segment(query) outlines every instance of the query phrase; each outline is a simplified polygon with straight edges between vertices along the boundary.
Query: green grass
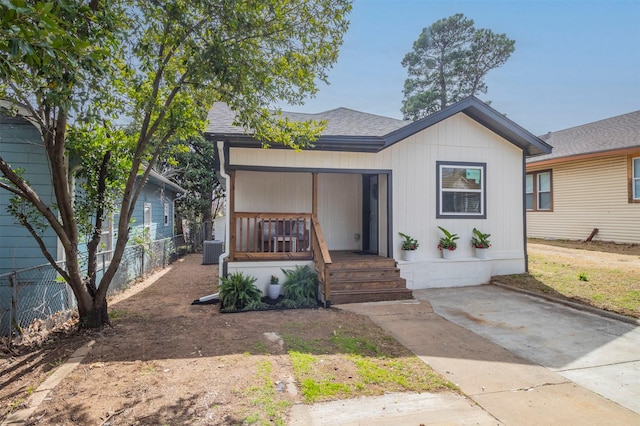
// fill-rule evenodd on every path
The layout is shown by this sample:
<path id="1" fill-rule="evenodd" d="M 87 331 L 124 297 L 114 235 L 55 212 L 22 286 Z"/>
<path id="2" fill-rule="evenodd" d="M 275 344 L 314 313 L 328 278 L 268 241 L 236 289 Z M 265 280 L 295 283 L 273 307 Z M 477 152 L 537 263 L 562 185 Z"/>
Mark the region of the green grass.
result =
<path id="1" fill-rule="evenodd" d="M 305 402 L 310 403 L 330 400 L 351 398 L 368 395 L 379 395 L 388 392 L 436 392 L 446 389 L 457 390 L 456 386 L 442 378 L 414 355 L 407 351 L 401 356 L 393 355 L 389 348 L 397 349 L 401 345 L 386 335 L 377 342 L 366 336 L 351 335 L 342 330 L 334 333 L 326 340 L 322 341 L 322 351 L 313 350 L 305 352 L 301 348 L 318 348 L 320 342 L 316 339 L 306 342 L 304 338 L 297 336 L 294 340 L 290 336 L 284 339 L 289 351 L 289 356 Z"/>
<path id="2" fill-rule="evenodd" d="M 256 367 L 256 372 L 254 376 L 254 383 L 243 392 L 243 397 L 248 400 L 249 406 L 243 415 L 244 419 L 243 424 L 276 425 L 285 426 L 286 413 L 291 404 L 287 400 L 278 398 L 274 383 L 272 379 L 272 363 L 266 360 L 258 363 Z"/>
<path id="3" fill-rule="evenodd" d="M 379 351 L 375 343 L 369 341 L 367 338 L 358 336 L 348 336 L 341 332 L 335 332 L 332 338 L 333 344 L 342 352 L 350 354 L 356 354 L 363 355 L 367 354 L 374 355 L 378 355 Z"/>
<path id="4" fill-rule="evenodd" d="M 599 264 L 594 262 L 564 259 L 550 254 L 540 254 L 536 253 L 529 256 L 529 273 L 494 277 L 495 281 L 516 287 L 551 296 L 575 301 L 598 308 L 634 317 L 640 319 L 640 273 L 630 265 L 626 267 L 622 266 L 610 267 L 605 263 Z"/>

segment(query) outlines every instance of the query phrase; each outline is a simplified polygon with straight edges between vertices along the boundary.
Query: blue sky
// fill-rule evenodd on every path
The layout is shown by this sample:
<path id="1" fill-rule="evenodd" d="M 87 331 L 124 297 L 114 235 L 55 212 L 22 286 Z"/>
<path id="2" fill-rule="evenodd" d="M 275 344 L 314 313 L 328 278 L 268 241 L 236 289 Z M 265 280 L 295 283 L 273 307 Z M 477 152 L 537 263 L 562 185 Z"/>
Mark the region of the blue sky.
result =
<path id="1" fill-rule="evenodd" d="M 536 135 L 568 128 L 640 109 L 640 0 L 510 0 L 494 1 L 406 0 L 354 0 L 350 28 L 345 36 L 339 59 L 329 74 L 330 86 L 321 85 L 319 93 L 303 106 L 280 105 L 285 111 L 320 112 L 341 106 L 385 116 L 401 118 L 402 87 L 407 75 L 400 62 L 423 29 L 439 19 L 460 13 L 474 20 L 476 28 L 487 28 L 497 33 L 504 33 L 516 42 L 516 49 L 507 63 L 487 74 L 488 93 L 479 95 L 483 101 L 490 101 L 493 107 Z"/>

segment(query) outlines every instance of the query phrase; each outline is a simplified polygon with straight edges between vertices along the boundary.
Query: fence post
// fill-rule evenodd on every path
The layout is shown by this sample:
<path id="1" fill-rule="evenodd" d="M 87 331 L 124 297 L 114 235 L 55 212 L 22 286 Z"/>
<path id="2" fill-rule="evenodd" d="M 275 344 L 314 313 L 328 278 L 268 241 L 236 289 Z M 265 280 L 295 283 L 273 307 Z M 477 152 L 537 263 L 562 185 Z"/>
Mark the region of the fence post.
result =
<path id="1" fill-rule="evenodd" d="M 140 277 L 143 277 L 144 275 L 145 254 L 145 249 L 144 244 L 140 244 L 139 248 L 141 255 L 141 264 Z"/>
<path id="2" fill-rule="evenodd" d="M 12 339 L 11 332 L 14 328 L 20 334 L 22 334 L 20 326 L 18 320 L 18 304 L 17 283 L 16 279 L 17 273 L 13 272 L 9 277 L 9 281 L 11 289 L 11 294 L 10 319 L 11 323 L 9 341 L 11 342 Z"/>
<path id="3" fill-rule="evenodd" d="M 164 269 L 167 265 L 166 261 L 167 245 L 167 239 L 164 239 L 163 244 L 163 252 L 162 256 L 163 256 L 162 266 Z"/>

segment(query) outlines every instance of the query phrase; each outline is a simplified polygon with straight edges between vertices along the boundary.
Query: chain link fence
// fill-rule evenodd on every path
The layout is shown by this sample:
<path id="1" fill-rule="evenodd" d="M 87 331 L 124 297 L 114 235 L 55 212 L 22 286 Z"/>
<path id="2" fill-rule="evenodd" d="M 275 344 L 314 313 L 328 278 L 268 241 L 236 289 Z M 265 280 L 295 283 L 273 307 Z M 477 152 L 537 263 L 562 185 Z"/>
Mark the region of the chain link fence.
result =
<path id="1" fill-rule="evenodd" d="M 77 303 L 70 286 L 62 279 L 52 265 L 47 264 L 0 275 L 0 337 L 10 337 L 27 332 L 33 323 L 38 323 L 39 328 L 44 321 L 46 329 L 52 328 L 57 320 L 65 320 L 69 318 Z M 143 277 L 155 270 L 165 267 L 180 256 L 193 251 L 193 245 L 185 242 L 183 235 L 155 241 L 144 245 L 130 246 L 125 249 L 122 260 L 109 288 L 108 294 L 112 295 L 126 289 L 132 281 Z M 99 282 L 109 266 L 113 254 L 110 250 L 98 254 L 97 282 Z M 81 258 L 81 265 L 86 271 L 87 258 Z M 65 269 L 66 264 L 63 260 L 57 264 L 61 269 Z"/>

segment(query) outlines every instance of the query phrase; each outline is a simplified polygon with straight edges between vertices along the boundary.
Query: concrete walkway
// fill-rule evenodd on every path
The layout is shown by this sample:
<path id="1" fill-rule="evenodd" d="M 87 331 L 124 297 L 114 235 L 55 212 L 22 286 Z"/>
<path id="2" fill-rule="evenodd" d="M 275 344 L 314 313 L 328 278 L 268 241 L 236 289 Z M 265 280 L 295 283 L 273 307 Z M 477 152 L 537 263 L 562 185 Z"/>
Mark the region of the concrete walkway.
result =
<path id="1" fill-rule="evenodd" d="M 474 422 L 452 411 L 447 421 L 433 421 L 429 408 L 417 408 L 412 418 L 426 425 L 434 424 L 581 425 L 640 425 L 637 403 L 640 399 L 638 372 L 640 363 L 640 331 L 638 327 L 493 286 L 424 290 L 414 292 L 415 301 L 368 303 L 336 306 L 369 317 L 437 371 L 456 384 L 485 411 L 488 416 Z M 367 409 L 365 405 L 358 408 L 357 401 L 348 409 L 354 416 L 332 424 L 354 425 L 413 424 L 382 419 L 373 413 L 362 418 Z M 324 424 L 318 415 L 310 424 Z"/>

